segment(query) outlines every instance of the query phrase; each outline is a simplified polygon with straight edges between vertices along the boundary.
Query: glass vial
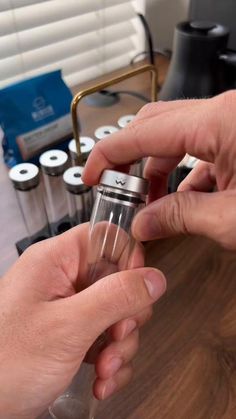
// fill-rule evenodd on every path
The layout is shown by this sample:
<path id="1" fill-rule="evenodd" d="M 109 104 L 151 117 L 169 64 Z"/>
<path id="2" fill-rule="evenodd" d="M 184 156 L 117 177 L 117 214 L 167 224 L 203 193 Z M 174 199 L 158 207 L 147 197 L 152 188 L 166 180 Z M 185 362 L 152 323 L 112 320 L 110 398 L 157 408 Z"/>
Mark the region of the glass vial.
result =
<path id="1" fill-rule="evenodd" d="M 63 174 L 67 167 L 68 160 L 68 156 L 64 151 L 60 150 L 50 150 L 45 152 L 41 155 L 39 160 L 43 174 L 44 194 L 45 203 L 49 221 L 50 225 L 51 233 L 54 236 L 63 232 L 67 230 L 70 226 L 69 220 L 67 214 L 67 208 L 66 193 L 63 180 Z"/>
<path id="2" fill-rule="evenodd" d="M 80 141 L 82 157 L 82 165 L 86 165 L 85 164 L 92 150 L 95 145 L 95 141 L 91 138 L 82 136 L 81 138 L 80 136 Z M 75 139 L 71 140 L 68 147 L 69 149 L 72 165 L 73 166 L 78 166 L 79 164 L 77 152 L 76 148 L 76 144 Z M 97 191 L 97 189 L 95 185 L 92 189 L 93 193 L 93 201 L 95 200 Z"/>
<path id="3" fill-rule="evenodd" d="M 131 235 L 131 225 L 134 217 L 141 208 L 145 205 L 146 197 L 148 190 L 148 183 L 145 179 L 136 177 L 110 170 L 105 170 L 101 178 L 98 188 L 97 198 L 93 210 L 90 225 L 88 272 L 88 278 L 86 286 L 90 285 L 105 276 L 115 272 L 127 269 L 131 253 L 134 245 L 134 241 Z M 92 389 L 95 376 L 93 363 L 83 362 L 81 368 L 66 392 L 56 400 L 49 410 L 53 419 L 94 419 L 97 402 L 93 395 Z M 86 356 L 86 360 L 94 361 L 101 346 L 106 342 L 106 332 L 104 335 L 99 337 Z"/>
<path id="4" fill-rule="evenodd" d="M 67 192 L 67 196 L 68 212 L 70 219 L 71 225 L 74 226 L 81 223 L 89 221 L 91 214 L 93 202 L 93 195 L 92 188 L 84 184 L 81 178 L 84 167 L 80 166 L 75 166 L 68 169 L 64 172 L 63 178 Z"/>
<path id="5" fill-rule="evenodd" d="M 9 176 L 13 184 L 16 191 L 16 195 L 23 218 L 30 244 L 34 243 L 49 237 L 50 236 L 49 232 L 48 221 L 43 199 L 40 183 L 39 170 L 36 165 L 29 163 L 24 163 L 14 166 L 9 172 Z"/>
<path id="6" fill-rule="evenodd" d="M 88 137 L 81 136 L 80 138 L 80 142 L 83 165 L 86 162 L 95 144 L 95 142 L 92 138 Z M 78 166 L 78 157 L 76 147 L 76 143 L 75 139 L 72 139 L 69 143 L 68 147 L 73 167 L 74 166 Z"/>

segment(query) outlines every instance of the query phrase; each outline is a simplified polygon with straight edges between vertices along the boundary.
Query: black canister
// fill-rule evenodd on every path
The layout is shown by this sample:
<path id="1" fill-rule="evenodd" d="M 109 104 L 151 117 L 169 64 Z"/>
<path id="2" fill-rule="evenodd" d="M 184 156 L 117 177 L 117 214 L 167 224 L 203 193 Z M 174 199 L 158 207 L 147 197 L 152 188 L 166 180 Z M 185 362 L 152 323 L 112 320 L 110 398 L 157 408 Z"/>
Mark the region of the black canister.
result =
<path id="1" fill-rule="evenodd" d="M 227 89 L 227 81 L 225 75 L 225 60 L 221 59 L 222 54 L 227 54 L 227 45 L 229 37 L 229 30 L 225 27 L 214 22 L 200 21 L 194 21 L 192 22 L 183 22 L 178 24 L 175 29 L 174 40 L 173 54 L 167 77 L 161 91 L 159 96 L 161 100 L 172 100 L 184 98 L 194 98 L 211 97 Z"/>

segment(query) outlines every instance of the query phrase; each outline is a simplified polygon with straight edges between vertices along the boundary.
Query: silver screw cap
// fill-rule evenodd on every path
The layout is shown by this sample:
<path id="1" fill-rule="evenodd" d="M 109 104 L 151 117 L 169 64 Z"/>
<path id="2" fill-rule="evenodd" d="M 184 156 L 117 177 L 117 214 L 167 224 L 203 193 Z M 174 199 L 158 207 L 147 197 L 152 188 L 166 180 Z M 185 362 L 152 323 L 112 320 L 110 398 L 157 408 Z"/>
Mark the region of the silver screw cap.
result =
<path id="1" fill-rule="evenodd" d="M 120 117 L 118 121 L 118 123 L 117 121 L 119 127 L 122 128 L 126 127 L 135 117 L 135 115 L 125 115 L 121 117 Z"/>
<path id="2" fill-rule="evenodd" d="M 95 130 L 95 134 L 94 134 L 96 138 L 100 140 L 113 133 L 118 131 L 118 128 L 114 126 L 110 125 L 106 126 L 103 126 L 99 127 Z"/>
<path id="3" fill-rule="evenodd" d="M 41 155 L 39 161 L 43 172 L 49 175 L 55 176 L 63 174 L 67 166 L 68 157 L 67 153 L 61 150 L 54 149 L 45 152 Z"/>
<path id="4" fill-rule="evenodd" d="M 37 166 L 31 163 L 22 163 L 13 167 L 9 172 L 9 177 L 13 183 L 14 187 L 19 190 L 28 190 L 32 188 L 37 186 L 39 183 L 39 170 Z"/>
<path id="5" fill-rule="evenodd" d="M 65 183 L 66 189 L 70 192 L 77 194 L 75 193 L 80 193 L 86 191 L 90 189 L 90 187 L 84 184 L 81 177 L 84 169 L 82 166 L 73 166 L 65 171 L 63 177 L 63 179 Z"/>
<path id="6" fill-rule="evenodd" d="M 84 136 L 81 136 L 80 139 L 81 152 L 83 160 L 87 160 L 87 159 L 95 144 L 95 142 L 92 138 Z M 79 156 L 77 154 L 76 143 L 75 139 L 72 139 L 69 143 L 68 147 L 70 152 L 73 159 L 75 159 Z"/>
<path id="7" fill-rule="evenodd" d="M 124 191 L 133 193 L 141 195 L 147 195 L 149 190 L 149 183 L 146 179 L 111 170 L 105 170 L 102 175 L 100 181 L 100 185 L 106 186 Z"/>

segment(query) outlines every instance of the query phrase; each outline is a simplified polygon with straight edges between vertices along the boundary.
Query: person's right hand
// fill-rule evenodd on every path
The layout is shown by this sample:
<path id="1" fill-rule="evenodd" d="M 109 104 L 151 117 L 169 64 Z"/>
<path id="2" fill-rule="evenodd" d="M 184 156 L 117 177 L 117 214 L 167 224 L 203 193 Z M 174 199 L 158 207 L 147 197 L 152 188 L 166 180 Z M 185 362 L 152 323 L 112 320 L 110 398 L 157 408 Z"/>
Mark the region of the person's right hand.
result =
<path id="1" fill-rule="evenodd" d="M 133 226 L 133 234 L 142 241 L 166 237 L 182 233 L 204 235 L 215 240 L 228 249 L 236 250 L 236 118 L 235 114 L 236 104 L 236 91 L 231 91 L 211 99 L 195 100 L 186 100 L 154 103 L 146 105 L 126 128 L 108 137 L 97 144 L 88 161 L 83 176 L 84 182 L 90 185 L 98 183 L 100 175 L 104 169 L 126 165 L 143 157 L 149 156 L 145 169 L 145 176 L 151 180 L 151 187 L 149 199 L 151 203 L 136 216 Z M 179 187 L 178 192 L 170 195 L 164 196 L 167 192 L 167 180 L 170 173 L 184 157 L 185 152 L 202 160 Z M 218 191 L 213 193 L 208 193 L 216 184 Z"/>

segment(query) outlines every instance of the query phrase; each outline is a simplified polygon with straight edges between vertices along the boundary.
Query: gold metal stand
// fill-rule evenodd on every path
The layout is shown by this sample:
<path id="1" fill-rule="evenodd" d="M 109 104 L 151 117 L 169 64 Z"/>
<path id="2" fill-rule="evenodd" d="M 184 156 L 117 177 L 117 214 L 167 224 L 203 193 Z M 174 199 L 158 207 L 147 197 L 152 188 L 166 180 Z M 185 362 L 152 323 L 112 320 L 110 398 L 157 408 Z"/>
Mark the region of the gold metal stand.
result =
<path id="1" fill-rule="evenodd" d="M 145 72 L 151 72 L 151 101 L 157 101 L 157 71 L 154 65 L 145 65 L 134 69 L 129 70 L 122 74 L 118 76 L 112 78 L 103 82 L 98 83 L 91 87 L 80 91 L 74 97 L 71 104 L 71 109 L 73 128 L 74 138 L 75 138 L 78 157 L 79 163 L 81 159 L 80 134 L 79 127 L 77 115 L 77 107 L 81 99 L 84 97 L 97 92 L 106 88 L 112 85 L 123 81 L 141 74 Z"/>

